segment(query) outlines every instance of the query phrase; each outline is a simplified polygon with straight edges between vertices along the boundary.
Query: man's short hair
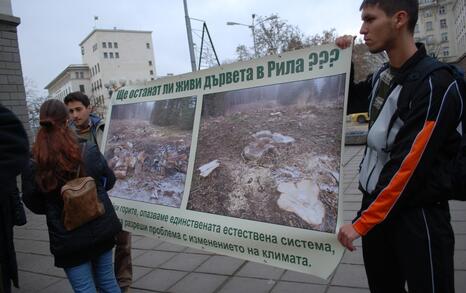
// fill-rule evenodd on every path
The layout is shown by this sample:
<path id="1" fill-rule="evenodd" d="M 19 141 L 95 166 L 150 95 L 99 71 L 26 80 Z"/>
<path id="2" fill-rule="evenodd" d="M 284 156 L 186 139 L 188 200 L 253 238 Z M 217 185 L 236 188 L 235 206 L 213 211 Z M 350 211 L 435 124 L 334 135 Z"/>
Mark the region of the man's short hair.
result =
<path id="1" fill-rule="evenodd" d="M 414 33 L 415 28 L 418 18 L 419 5 L 418 0 L 363 0 L 363 1 L 360 7 L 360 10 L 369 5 L 377 5 L 382 10 L 389 16 L 393 16 L 396 12 L 401 11 L 406 11 L 409 16 L 408 28 L 411 33 Z"/>
<path id="2" fill-rule="evenodd" d="M 88 107 L 90 105 L 90 101 L 87 95 L 86 95 L 81 92 L 77 91 L 78 92 L 73 92 L 67 95 L 64 99 L 64 102 L 67 106 L 69 102 L 76 101 L 80 102 L 86 107 Z"/>

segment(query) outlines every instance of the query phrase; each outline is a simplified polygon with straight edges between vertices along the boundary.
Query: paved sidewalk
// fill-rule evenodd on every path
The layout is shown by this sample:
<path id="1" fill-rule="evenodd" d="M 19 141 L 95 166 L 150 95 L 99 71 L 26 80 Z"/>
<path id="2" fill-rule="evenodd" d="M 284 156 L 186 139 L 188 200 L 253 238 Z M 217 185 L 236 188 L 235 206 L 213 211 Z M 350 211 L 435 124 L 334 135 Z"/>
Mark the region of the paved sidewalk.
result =
<path id="1" fill-rule="evenodd" d="M 134 280 L 131 293 L 153 292 L 200 293 L 257 293 L 261 292 L 282 293 L 369 293 L 361 255 L 360 240 L 357 241 L 358 248 L 356 252 L 346 252 L 341 263 L 328 281 L 307 275 L 215 254 L 176 245 L 150 238 L 133 235 L 133 258 Z M 64 293 L 73 292 L 62 270 L 53 266 L 53 258 L 50 254 L 45 218 L 28 212 L 28 224 L 15 229 L 15 242 L 20 273 L 21 290 L 14 289 L 13 292 L 34 292 Z M 345 150 L 343 183 L 345 208 L 344 216 L 346 221 L 350 221 L 359 207 L 361 196 L 357 188 L 357 169 L 363 153 L 363 146 L 347 146 Z M 453 225 L 456 236 L 455 266 L 456 292 L 466 292 L 466 202 L 451 202 L 451 209 Z"/>

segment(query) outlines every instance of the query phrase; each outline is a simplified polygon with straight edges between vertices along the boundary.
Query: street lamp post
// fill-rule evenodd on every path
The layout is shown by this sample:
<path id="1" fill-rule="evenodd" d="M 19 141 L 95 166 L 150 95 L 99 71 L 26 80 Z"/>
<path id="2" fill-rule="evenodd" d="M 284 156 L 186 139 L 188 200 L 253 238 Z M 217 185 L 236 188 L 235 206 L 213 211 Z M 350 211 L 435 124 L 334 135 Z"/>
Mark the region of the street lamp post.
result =
<path id="1" fill-rule="evenodd" d="M 257 15 L 253 14 L 252 15 L 252 24 L 251 26 L 253 38 L 254 50 L 254 55 L 256 59 L 258 56 L 256 40 L 255 31 L 255 16 Z"/>
<path id="2" fill-rule="evenodd" d="M 273 15 L 257 23 L 255 23 L 255 20 L 256 14 L 252 14 L 252 21 L 251 25 L 243 24 L 244 23 L 232 22 L 230 21 L 225 24 L 230 25 L 238 25 L 245 26 L 251 29 L 252 31 L 253 40 L 254 52 L 254 57 L 256 58 L 258 57 L 258 53 L 257 48 L 255 30 L 255 26 L 269 20 L 275 19 L 278 17 L 275 15 Z"/>

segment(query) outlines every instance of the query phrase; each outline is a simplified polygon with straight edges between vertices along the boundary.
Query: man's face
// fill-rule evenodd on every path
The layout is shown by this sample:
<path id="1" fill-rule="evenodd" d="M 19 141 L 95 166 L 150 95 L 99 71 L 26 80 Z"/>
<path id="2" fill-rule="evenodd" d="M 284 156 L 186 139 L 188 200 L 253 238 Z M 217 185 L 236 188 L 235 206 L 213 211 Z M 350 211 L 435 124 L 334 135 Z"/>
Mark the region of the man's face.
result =
<path id="1" fill-rule="evenodd" d="M 386 50 L 390 50 L 393 45 L 394 47 L 394 40 L 397 34 L 395 27 L 394 17 L 389 16 L 377 5 L 367 5 L 362 9 L 361 18 L 363 22 L 360 32 L 364 37 L 365 43 L 371 53 L 378 53 Z"/>
<path id="2" fill-rule="evenodd" d="M 77 128 L 86 128 L 89 124 L 89 116 L 91 112 L 91 108 L 90 105 L 86 108 L 81 102 L 77 101 L 70 101 L 67 105 L 69 111 L 70 117 L 74 122 Z"/>

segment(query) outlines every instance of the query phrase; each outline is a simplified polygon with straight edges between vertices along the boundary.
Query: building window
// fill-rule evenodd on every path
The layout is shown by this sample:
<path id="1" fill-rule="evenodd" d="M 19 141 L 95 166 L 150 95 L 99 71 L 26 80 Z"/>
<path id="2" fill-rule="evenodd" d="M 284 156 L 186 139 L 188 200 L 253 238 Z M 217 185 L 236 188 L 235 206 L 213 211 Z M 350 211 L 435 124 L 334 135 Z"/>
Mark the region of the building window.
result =
<path id="1" fill-rule="evenodd" d="M 114 44 L 114 48 L 116 48 L 117 50 L 118 46 L 118 43 L 116 42 L 112 43 Z"/>
<path id="2" fill-rule="evenodd" d="M 114 57 L 114 56 L 113 52 L 111 52 L 110 51 L 109 56 L 112 60 Z"/>
<path id="3" fill-rule="evenodd" d="M 152 69 L 151 71 L 150 69 L 150 75 L 153 75 L 154 74 Z"/>
<path id="4" fill-rule="evenodd" d="M 85 53 L 84 47 L 82 45 L 81 50 L 81 54 L 84 55 Z"/>
<path id="5" fill-rule="evenodd" d="M 115 58 L 119 58 L 119 52 L 115 52 Z"/>
<path id="6" fill-rule="evenodd" d="M 440 28 L 442 29 L 447 28 L 447 24 L 446 19 L 441 19 L 440 22 Z"/>
<path id="7" fill-rule="evenodd" d="M 79 84 L 80 92 L 85 93 L 85 89 L 84 85 L 81 84 L 80 86 Z"/>
<path id="8" fill-rule="evenodd" d="M 107 59 L 108 57 L 108 53 L 106 52 L 104 52 L 104 58 Z"/>
<path id="9" fill-rule="evenodd" d="M 446 13 L 445 8 L 445 6 L 440 6 L 439 9 L 439 14 L 441 14 L 441 15 Z"/>
<path id="10" fill-rule="evenodd" d="M 449 33 L 445 32 L 441 34 L 441 38 L 442 42 L 444 42 L 448 41 L 448 34 Z"/>
<path id="11" fill-rule="evenodd" d="M 153 76 L 151 79 L 152 80 L 154 80 Z"/>
<path id="12" fill-rule="evenodd" d="M 443 56 L 449 56 L 449 48 L 448 47 L 444 47 L 443 50 Z"/>
<path id="13" fill-rule="evenodd" d="M 431 17 L 432 15 L 432 10 L 428 9 L 424 12 L 424 17 Z"/>
<path id="14" fill-rule="evenodd" d="M 426 43 L 429 45 L 433 43 L 434 42 L 434 38 L 433 35 L 430 35 L 426 36 Z"/>
<path id="15" fill-rule="evenodd" d="M 80 72 L 80 78 L 83 79 L 84 79 L 84 73 L 82 72 Z"/>
<path id="16" fill-rule="evenodd" d="M 112 48 L 112 42 L 108 42 L 108 48 Z"/>
<path id="17" fill-rule="evenodd" d="M 146 43 L 146 48 L 149 49 L 150 49 L 150 43 Z"/>
<path id="18" fill-rule="evenodd" d="M 75 72 L 75 75 L 76 79 L 79 79 L 79 72 Z"/>
<path id="19" fill-rule="evenodd" d="M 93 52 L 95 52 L 96 51 L 98 47 L 97 43 L 93 45 Z"/>
<path id="20" fill-rule="evenodd" d="M 100 74 L 100 66 L 98 62 L 97 65 L 97 70 Z"/>
<path id="21" fill-rule="evenodd" d="M 432 22 L 431 21 L 427 21 L 429 22 L 426 22 L 426 31 L 429 31 L 433 30 Z"/>
<path id="22" fill-rule="evenodd" d="M 102 42 L 102 48 L 107 48 L 106 43 L 107 42 Z"/>
<path id="23" fill-rule="evenodd" d="M 152 61 L 149 60 L 148 62 L 149 66 L 152 66 Z"/>

